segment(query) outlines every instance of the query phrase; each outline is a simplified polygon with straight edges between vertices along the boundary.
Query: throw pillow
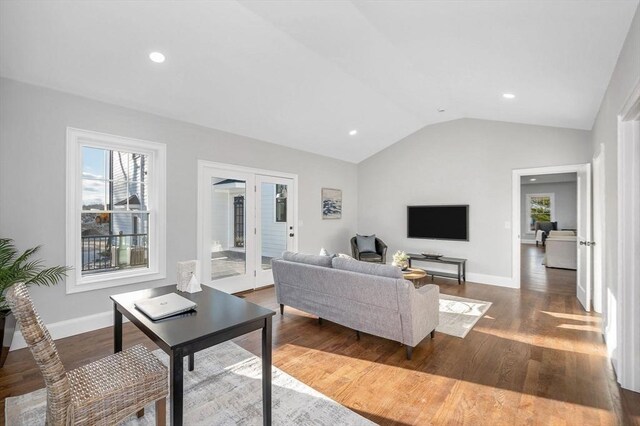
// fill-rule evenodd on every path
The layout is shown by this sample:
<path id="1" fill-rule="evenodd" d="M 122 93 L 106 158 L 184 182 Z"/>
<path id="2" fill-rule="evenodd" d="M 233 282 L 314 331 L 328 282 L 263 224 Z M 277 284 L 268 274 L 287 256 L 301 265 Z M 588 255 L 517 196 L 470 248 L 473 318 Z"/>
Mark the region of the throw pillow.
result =
<path id="1" fill-rule="evenodd" d="M 376 237 L 375 234 L 369 236 L 365 236 L 356 234 L 356 241 L 359 253 L 376 253 L 376 249 L 375 242 Z"/>
<path id="2" fill-rule="evenodd" d="M 321 256 L 331 256 L 329 252 L 323 247 L 322 247 L 319 254 Z"/>
<path id="3" fill-rule="evenodd" d="M 349 259 L 356 260 L 353 257 L 347 254 L 342 253 L 338 253 L 335 257 Z"/>

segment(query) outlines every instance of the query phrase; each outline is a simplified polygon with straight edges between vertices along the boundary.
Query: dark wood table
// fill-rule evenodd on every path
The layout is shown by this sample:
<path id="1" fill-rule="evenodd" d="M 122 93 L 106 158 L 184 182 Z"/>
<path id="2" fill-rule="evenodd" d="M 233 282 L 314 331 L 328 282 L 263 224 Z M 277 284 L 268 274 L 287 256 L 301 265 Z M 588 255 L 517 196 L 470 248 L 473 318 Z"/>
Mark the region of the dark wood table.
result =
<path id="1" fill-rule="evenodd" d="M 425 270 L 426 274 L 431 275 L 431 277 L 437 276 L 457 279 L 459 284 L 466 281 L 466 259 L 460 258 L 454 258 L 441 256 L 436 258 L 427 256 L 420 254 L 408 254 L 409 258 L 409 267 L 412 267 L 412 261 L 432 262 L 435 263 L 457 265 L 457 272 L 456 274 L 448 272 L 428 270 Z"/>
<path id="2" fill-rule="evenodd" d="M 218 290 L 202 285 L 203 291 L 193 294 L 178 292 L 175 285 L 120 294 L 111 296 L 114 306 L 114 352 L 122 351 L 122 330 L 123 314 L 155 343 L 170 356 L 170 397 L 171 425 L 178 426 L 183 424 L 183 357 L 189 356 L 189 371 L 194 370 L 194 354 L 199 351 L 258 329 L 262 329 L 262 371 L 263 425 L 271 425 L 272 337 L 272 317 L 275 312 Z M 197 303 L 197 310 L 158 321 L 153 321 L 135 308 L 134 302 L 140 300 L 165 294 L 174 292 Z"/>

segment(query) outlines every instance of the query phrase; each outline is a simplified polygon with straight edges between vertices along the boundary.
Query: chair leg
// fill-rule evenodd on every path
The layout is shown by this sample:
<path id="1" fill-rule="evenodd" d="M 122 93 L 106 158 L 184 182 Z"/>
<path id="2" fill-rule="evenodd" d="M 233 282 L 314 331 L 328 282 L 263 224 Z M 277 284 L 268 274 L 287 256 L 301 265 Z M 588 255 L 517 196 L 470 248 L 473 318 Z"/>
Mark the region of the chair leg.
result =
<path id="1" fill-rule="evenodd" d="M 163 398 L 155 402 L 156 416 L 156 426 L 165 426 L 166 424 L 166 398 Z"/>
<path id="2" fill-rule="evenodd" d="M 140 418 L 144 416 L 144 408 L 140 409 L 142 410 L 137 411 L 136 415 L 138 419 L 139 418 Z"/>
<path id="3" fill-rule="evenodd" d="M 284 305 L 282 304 L 280 304 L 280 314 L 283 315 L 284 311 Z"/>

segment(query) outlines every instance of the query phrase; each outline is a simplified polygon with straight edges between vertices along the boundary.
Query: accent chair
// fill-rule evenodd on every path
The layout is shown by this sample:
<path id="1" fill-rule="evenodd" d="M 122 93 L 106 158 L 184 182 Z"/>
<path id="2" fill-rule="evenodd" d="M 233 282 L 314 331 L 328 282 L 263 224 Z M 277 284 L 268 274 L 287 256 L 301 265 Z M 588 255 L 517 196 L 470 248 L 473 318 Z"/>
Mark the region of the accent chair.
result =
<path id="1" fill-rule="evenodd" d="M 358 260 L 367 262 L 382 263 L 386 263 L 386 259 L 387 245 L 380 239 L 376 237 L 375 240 L 375 252 L 369 251 L 363 252 L 358 248 L 357 237 L 358 236 L 354 236 L 351 240 L 352 257 Z"/>

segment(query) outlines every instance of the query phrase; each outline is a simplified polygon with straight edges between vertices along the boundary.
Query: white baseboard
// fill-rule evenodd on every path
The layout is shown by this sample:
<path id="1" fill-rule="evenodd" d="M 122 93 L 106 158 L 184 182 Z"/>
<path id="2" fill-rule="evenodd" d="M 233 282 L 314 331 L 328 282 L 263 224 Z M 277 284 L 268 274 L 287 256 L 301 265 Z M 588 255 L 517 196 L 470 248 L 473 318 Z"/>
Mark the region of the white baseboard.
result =
<path id="1" fill-rule="evenodd" d="M 474 273 L 468 273 L 466 278 L 468 282 L 491 285 L 502 287 L 513 288 L 519 288 L 518 286 L 514 285 L 512 277 L 507 277 L 490 275 Z"/>
<path id="2" fill-rule="evenodd" d="M 55 340 L 107 327 L 113 326 L 113 310 L 104 312 L 57 322 L 46 325 L 52 338 Z M 10 350 L 11 351 L 27 347 L 27 345 L 17 326 Z M 123 318 L 123 322 L 128 322 L 127 318 Z"/>

